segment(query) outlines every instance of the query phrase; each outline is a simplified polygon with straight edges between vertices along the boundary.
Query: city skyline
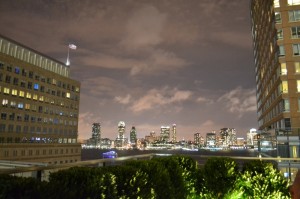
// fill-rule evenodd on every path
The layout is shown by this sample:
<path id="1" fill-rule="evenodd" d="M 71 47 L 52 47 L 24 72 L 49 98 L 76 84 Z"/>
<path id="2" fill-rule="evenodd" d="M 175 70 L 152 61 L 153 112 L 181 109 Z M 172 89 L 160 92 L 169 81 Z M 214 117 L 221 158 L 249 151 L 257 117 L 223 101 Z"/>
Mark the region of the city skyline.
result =
<path id="1" fill-rule="evenodd" d="M 214 0 L 198 1 L 194 0 L 186 1 L 178 0 L 142 1 L 66 1 L 37 1 L 30 0 L 23 3 L 16 0 L 0 2 L 0 16 L 1 34 L 2 34 L 65 63 L 69 44 L 75 44 L 78 49 L 70 51 L 70 57 L 71 77 L 81 82 L 81 91 L 79 121 L 79 139 L 86 139 L 92 136 L 92 123 L 101 123 L 102 137 L 116 138 L 118 132 L 117 125 L 119 121 L 125 121 L 128 127 L 127 136 L 131 126 L 135 126 L 139 137 L 143 137 L 152 131 L 159 132 L 160 126 L 165 125 L 177 124 L 177 141 L 183 138 L 192 140 L 195 133 L 203 134 L 226 127 L 236 129 L 238 136 L 245 136 L 248 130 L 257 127 L 254 67 L 252 45 L 249 0 L 237 1 L 239 0 L 227 1 Z"/>

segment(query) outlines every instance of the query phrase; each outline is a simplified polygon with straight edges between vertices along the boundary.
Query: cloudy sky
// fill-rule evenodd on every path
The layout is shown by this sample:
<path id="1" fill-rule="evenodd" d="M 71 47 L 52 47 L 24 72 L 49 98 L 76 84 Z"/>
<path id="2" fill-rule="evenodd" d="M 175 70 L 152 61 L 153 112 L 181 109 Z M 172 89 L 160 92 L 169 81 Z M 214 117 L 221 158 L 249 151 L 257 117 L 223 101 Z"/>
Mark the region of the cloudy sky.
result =
<path id="1" fill-rule="evenodd" d="M 254 66 L 251 39 L 249 0 L 83 0 L 1 0 L 0 5 L 0 33 L 23 44 L 63 62 L 66 61 L 68 43 L 73 43 L 79 47 L 71 52 L 71 77 L 81 82 L 79 125 L 79 138 L 84 139 L 91 137 L 91 124 L 95 122 L 101 123 L 102 137 L 116 138 L 118 121 L 125 121 L 127 137 L 132 126 L 136 127 L 139 137 L 143 137 L 153 131 L 160 133 L 160 126 L 177 124 L 178 139 L 192 140 L 194 133 L 205 134 L 214 130 L 218 132 L 220 128 L 226 127 L 235 128 L 239 136 L 244 136 L 249 128 L 257 128 Z"/>

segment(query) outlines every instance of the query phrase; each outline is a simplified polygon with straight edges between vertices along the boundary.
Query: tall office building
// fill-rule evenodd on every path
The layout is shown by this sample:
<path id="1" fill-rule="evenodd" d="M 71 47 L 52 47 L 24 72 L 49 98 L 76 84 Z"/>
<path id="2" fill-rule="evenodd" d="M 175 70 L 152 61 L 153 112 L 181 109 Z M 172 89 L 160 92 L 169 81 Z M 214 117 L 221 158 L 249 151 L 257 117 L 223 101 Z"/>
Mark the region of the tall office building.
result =
<path id="1" fill-rule="evenodd" d="M 125 137 L 125 123 L 124 121 L 120 121 L 118 124 L 118 135 L 115 142 L 116 147 L 124 147 L 127 143 L 127 139 Z"/>
<path id="2" fill-rule="evenodd" d="M 292 131 L 297 134 L 300 126 L 300 0 L 251 0 L 252 33 L 254 53 L 257 91 L 257 104 L 258 122 L 259 130 L 268 131 L 275 131 L 281 129 L 285 131 Z"/>
<path id="3" fill-rule="evenodd" d="M 221 141 L 220 145 L 227 147 L 229 146 L 236 145 L 237 143 L 236 130 L 233 128 L 223 128 L 221 129 L 220 130 L 220 137 Z"/>
<path id="4" fill-rule="evenodd" d="M 132 145 L 136 145 L 137 137 L 137 132 L 135 126 L 132 126 L 132 128 L 130 132 L 130 141 Z"/>
<path id="5" fill-rule="evenodd" d="M 88 141 L 88 145 L 92 147 L 100 147 L 101 141 L 101 127 L 100 123 L 93 123 L 92 126 L 92 139 L 91 137 Z"/>
<path id="6" fill-rule="evenodd" d="M 0 112 L 1 116 L 0 121 L 0 160 L 7 160 L 28 161 L 41 162 L 51 164 L 56 164 L 73 162 L 81 160 L 81 145 L 77 143 L 78 131 L 78 120 L 80 87 L 80 83 L 70 78 L 70 68 L 63 63 L 58 61 L 8 38 L 0 35 Z"/>
<path id="7" fill-rule="evenodd" d="M 276 156 L 281 157 L 288 157 L 295 158 L 299 157 L 300 111 L 300 0 L 251 0 L 251 17 L 256 79 L 258 124 L 258 146 L 259 150 L 277 150 Z M 292 162 L 282 161 L 278 163 L 280 169 L 288 176 L 293 179 L 292 175 L 300 166 L 297 162 Z"/>
<path id="8" fill-rule="evenodd" d="M 172 127 L 172 135 L 171 140 L 173 143 L 177 142 L 177 137 L 176 124 L 173 124 Z"/>
<path id="9" fill-rule="evenodd" d="M 161 129 L 160 138 L 162 142 L 169 142 L 170 138 L 170 126 L 161 126 Z"/>

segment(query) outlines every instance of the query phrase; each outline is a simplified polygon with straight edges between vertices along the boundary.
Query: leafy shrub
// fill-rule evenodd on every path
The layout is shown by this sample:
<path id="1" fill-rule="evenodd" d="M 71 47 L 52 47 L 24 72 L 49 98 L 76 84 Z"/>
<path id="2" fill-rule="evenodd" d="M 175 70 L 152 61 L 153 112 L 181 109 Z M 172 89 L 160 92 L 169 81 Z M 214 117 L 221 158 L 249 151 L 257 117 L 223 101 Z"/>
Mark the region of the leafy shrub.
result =
<path id="1" fill-rule="evenodd" d="M 36 199 L 43 198 L 42 195 L 45 183 L 42 183 L 37 180 L 33 178 L 18 177 L 14 176 L 4 175 L 0 175 L 0 199 L 15 199 L 13 198 Z"/>
<path id="2" fill-rule="evenodd" d="M 214 195 L 214 198 L 221 198 L 231 189 L 232 189 L 239 175 L 239 172 L 237 163 L 233 160 L 229 158 L 217 157 L 219 158 L 209 158 L 205 164 L 203 170 L 204 187 L 205 185 L 204 192 L 206 191 L 211 194 Z"/>

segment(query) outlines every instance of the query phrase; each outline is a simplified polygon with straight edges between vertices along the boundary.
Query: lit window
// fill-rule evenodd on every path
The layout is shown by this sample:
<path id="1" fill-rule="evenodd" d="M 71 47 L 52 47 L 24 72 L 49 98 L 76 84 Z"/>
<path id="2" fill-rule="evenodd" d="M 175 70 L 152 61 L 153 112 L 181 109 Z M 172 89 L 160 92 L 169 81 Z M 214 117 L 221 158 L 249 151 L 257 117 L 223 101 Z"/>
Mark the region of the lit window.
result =
<path id="1" fill-rule="evenodd" d="M 19 94 L 20 97 L 24 97 L 25 93 L 24 91 L 20 91 Z"/>
<path id="2" fill-rule="evenodd" d="M 289 21 L 292 22 L 296 21 L 300 21 L 300 10 L 291 10 L 293 11 L 289 11 Z"/>
<path id="3" fill-rule="evenodd" d="M 300 73 L 300 63 L 298 62 L 293 63 L 295 64 L 295 71 L 296 73 Z"/>
<path id="4" fill-rule="evenodd" d="M 7 99 L 3 99 L 2 101 L 2 105 L 5 106 L 9 105 L 8 104 L 8 100 Z"/>
<path id="5" fill-rule="evenodd" d="M 5 94 L 9 94 L 10 93 L 10 89 L 5 87 L 4 88 L 4 92 Z"/>
<path id="6" fill-rule="evenodd" d="M 300 0 L 288 0 L 288 5 L 299 5 L 300 4 Z"/>
<path id="7" fill-rule="evenodd" d="M 25 109 L 28 110 L 30 110 L 30 104 L 25 103 L 27 104 L 25 104 Z"/>
<path id="8" fill-rule="evenodd" d="M 15 106 L 16 108 L 16 102 L 15 101 L 11 101 L 10 106 L 14 108 Z"/>
<path id="9" fill-rule="evenodd" d="M 275 12 L 275 21 L 277 24 L 282 22 L 281 17 L 281 13 L 279 12 Z"/>
<path id="10" fill-rule="evenodd" d="M 282 111 L 290 111 L 290 104 L 288 99 L 283 99 L 284 106 L 284 110 Z"/>
<path id="11" fill-rule="evenodd" d="M 300 80 L 297 80 L 297 92 L 300 92 Z"/>
<path id="12" fill-rule="evenodd" d="M 18 91 L 16 89 L 12 89 L 12 95 L 15 96 L 17 95 Z"/>
<path id="13" fill-rule="evenodd" d="M 37 100 L 38 98 L 37 94 L 33 94 L 33 100 Z"/>
<path id="14" fill-rule="evenodd" d="M 34 85 L 34 90 L 39 90 L 39 85 L 40 84 L 36 83 Z"/>
<path id="15" fill-rule="evenodd" d="M 23 109 L 23 103 L 18 103 L 18 107 L 19 109 Z"/>
<path id="16" fill-rule="evenodd" d="M 286 81 L 282 81 L 282 92 L 284 93 L 288 93 L 288 82 Z"/>
<path id="17" fill-rule="evenodd" d="M 293 55 L 298 56 L 300 55 L 300 44 L 293 44 Z"/>
<path id="18" fill-rule="evenodd" d="M 26 98 L 31 99 L 31 95 L 32 97 L 31 93 L 28 93 L 27 91 L 26 96 Z"/>
<path id="19" fill-rule="evenodd" d="M 40 96 L 39 99 L 39 101 L 44 101 L 44 96 Z"/>
<path id="20" fill-rule="evenodd" d="M 68 91 L 66 94 L 66 98 L 70 98 L 70 93 Z"/>
<path id="21" fill-rule="evenodd" d="M 20 73 L 20 68 L 19 67 L 15 67 L 15 73 L 18 74 Z"/>
<path id="22" fill-rule="evenodd" d="M 300 27 L 298 26 L 296 27 L 291 27 L 291 38 L 300 38 Z"/>
<path id="23" fill-rule="evenodd" d="M 277 39 L 283 39 L 283 30 L 281 29 L 277 29 Z"/>
<path id="24" fill-rule="evenodd" d="M 283 75 L 287 75 L 287 72 L 286 63 L 281 63 L 281 69 L 280 74 Z"/>
<path id="25" fill-rule="evenodd" d="M 280 5 L 279 0 L 274 0 L 274 6 L 275 8 L 280 7 Z"/>
<path id="26" fill-rule="evenodd" d="M 79 92 L 79 87 L 76 87 L 75 90 L 77 92 Z"/>
<path id="27" fill-rule="evenodd" d="M 283 45 L 280 45 L 279 48 L 279 56 L 285 56 L 285 50 Z"/>
<path id="28" fill-rule="evenodd" d="M 56 79 L 52 79 L 52 84 L 56 85 L 57 83 Z"/>

